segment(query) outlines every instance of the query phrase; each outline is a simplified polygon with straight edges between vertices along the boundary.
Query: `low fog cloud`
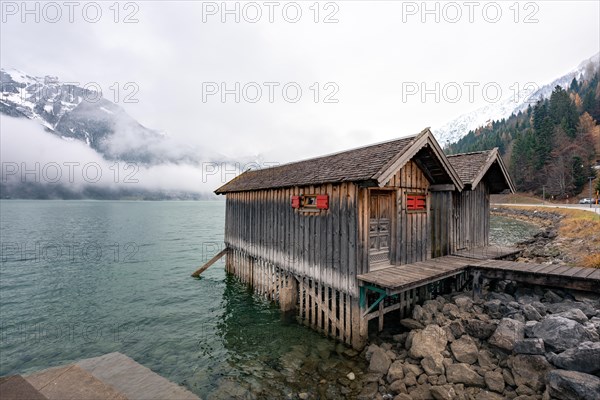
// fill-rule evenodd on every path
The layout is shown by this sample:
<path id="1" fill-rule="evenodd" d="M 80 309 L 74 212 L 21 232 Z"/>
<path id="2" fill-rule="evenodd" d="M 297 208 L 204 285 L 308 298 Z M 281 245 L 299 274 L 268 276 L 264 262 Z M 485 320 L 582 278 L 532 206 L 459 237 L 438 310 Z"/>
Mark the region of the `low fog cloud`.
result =
<path id="1" fill-rule="evenodd" d="M 150 166 L 142 164 L 108 160 L 80 141 L 63 139 L 45 131 L 37 122 L 23 118 L 14 118 L 3 116 L 0 119 L 0 153 L 2 168 L 1 182 L 6 185 L 33 183 L 48 185 L 62 185 L 70 190 L 79 191 L 91 186 L 109 189 L 124 189 L 158 191 L 179 191 L 191 193 L 209 194 L 228 180 L 250 166 L 257 167 L 258 164 L 243 164 L 227 162 L 208 161 L 193 163 L 164 163 Z M 163 148 L 167 153 L 170 149 Z"/>

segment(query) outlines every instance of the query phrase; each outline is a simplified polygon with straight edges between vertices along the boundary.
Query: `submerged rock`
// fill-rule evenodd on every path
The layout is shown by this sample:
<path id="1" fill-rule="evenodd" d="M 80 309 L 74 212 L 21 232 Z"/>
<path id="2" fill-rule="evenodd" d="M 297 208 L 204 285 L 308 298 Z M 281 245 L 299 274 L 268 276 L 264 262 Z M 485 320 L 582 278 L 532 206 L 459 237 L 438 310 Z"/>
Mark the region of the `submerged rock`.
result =
<path id="1" fill-rule="evenodd" d="M 371 400 L 375 398 L 375 397 L 378 393 L 378 384 L 374 382 L 366 384 L 359 394 L 357 398 L 359 400 Z"/>

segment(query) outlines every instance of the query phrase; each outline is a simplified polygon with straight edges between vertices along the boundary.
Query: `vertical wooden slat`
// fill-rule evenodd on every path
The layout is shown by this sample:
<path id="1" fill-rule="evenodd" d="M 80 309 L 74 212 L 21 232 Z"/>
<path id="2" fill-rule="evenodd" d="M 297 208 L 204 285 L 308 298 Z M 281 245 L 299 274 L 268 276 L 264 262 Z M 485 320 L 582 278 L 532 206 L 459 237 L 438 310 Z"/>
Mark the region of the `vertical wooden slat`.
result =
<path id="1" fill-rule="evenodd" d="M 340 203 L 341 211 L 339 220 L 340 220 L 340 272 L 345 281 L 344 284 L 344 289 L 351 292 L 350 282 L 349 259 L 348 261 L 349 251 L 348 228 L 349 209 L 348 211 L 348 183 L 345 182 L 341 184 L 340 191 Z"/>

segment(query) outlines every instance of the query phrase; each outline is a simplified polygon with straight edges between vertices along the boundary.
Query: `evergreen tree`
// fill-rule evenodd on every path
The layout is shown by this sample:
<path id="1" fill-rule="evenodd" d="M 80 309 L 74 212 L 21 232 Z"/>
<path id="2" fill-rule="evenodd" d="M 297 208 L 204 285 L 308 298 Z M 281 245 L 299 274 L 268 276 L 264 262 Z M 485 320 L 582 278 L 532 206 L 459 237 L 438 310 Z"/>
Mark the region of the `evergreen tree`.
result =
<path id="1" fill-rule="evenodd" d="M 577 92 L 578 90 L 578 83 L 576 78 L 574 77 L 572 81 L 571 82 L 569 89 L 570 91 Z"/>
<path id="2" fill-rule="evenodd" d="M 578 119 L 578 115 L 577 110 L 568 93 L 558 85 L 551 94 L 548 110 L 548 113 L 552 119 L 552 122 L 556 125 L 561 125 L 567 135 L 571 137 L 575 136 Z"/>

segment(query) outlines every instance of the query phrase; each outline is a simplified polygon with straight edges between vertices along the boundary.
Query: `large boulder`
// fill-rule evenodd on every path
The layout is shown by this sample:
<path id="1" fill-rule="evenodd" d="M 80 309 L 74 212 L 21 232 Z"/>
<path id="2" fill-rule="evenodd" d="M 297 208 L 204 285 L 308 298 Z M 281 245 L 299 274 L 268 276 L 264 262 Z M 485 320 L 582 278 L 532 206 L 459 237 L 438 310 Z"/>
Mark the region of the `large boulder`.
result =
<path id="1" fill-rule="evenodd" d="M 496 325 L 492 322 L 475 319 L 469 319 L 462 322 L 466 332 L 471 336 L 483 340 L 487 339 L 494 333 L 496 329 Z"/>
<path id="2" fill-rule="evenodd" d="M 545 354 L 545 348 L 543 340 L 539 338 L 530 338 L 522 340 L 516 342 L 513 349 L 515 353 L 519 354 L 523 354 L 540 355 Z"/>
<path id="3" fill-rule="evenodd" d="M 391 383 L 397 380 L 404 378 L 403 363 L 402 361 L 398 360 L 392 363 L 388 369 L 387 378 L 388 383 Z"/>
<path id="4" fill-rule="evenodd" d="M 574 309 L 578 309 L 582 311 L 588 318 L 594 317 L 597 311 L 592 305 L 584 302 L 577 302 L 568 300 L 561 302 L 557 303 L 549 304 L 547 306 L 548 311 L 554 314 L 560 313 Z"/>
<path id="5" fill-rule="evenodd" d="M 578 308 L 574 308 L 567 311 L 561 312 L 555 315 L 570 319 L 580 323 L 583 324 L 588 321 L 588 317 L 585 315 L 583 311 Z"/>
<path id="6" fill-rule="evenodd" d="M 501 321 L 493 335 L 489 338 L 489 343 L 495 346 L 508 351 L 512 351 L 516 342 L 524 339 L 524 325 L 522 322 L 508 318 L 501 319 Z"/>
<path id="7" fill-rule="evenodd" d="M 486 384 L 489 389 L 495 392 L 502 393 L 505 388 L 505 382 L 502 373 L 497 371 L 487 371 L 484 376 L 484 380 Z"/>
<path id="8" fill-rule="evenodd" d="M 426 374 L 430 376 L 437 375 L 442 375 L 445 373 L 445 369 L 443 361 L 444 361 L 444 357 L 440 354 L 433 355 L 427 356 L 421 360 L 421 365 Z"/>
<path id="9" fill-rule="evenodd" d="M 412 387 L 408 389 L 410 399 L 415 400 L 430 400 L 434 398 L 430 392 L 430 385 L 428 384 L 419 384 L 418 386 Z"/>
<path id="10" fill-rule="evenodd" d="M 495 319 L 501 319 L 507 311 L 507 308 L 502 301 L 498 299 L 494 299 L 483 304 L 485 312 L 491 317 Z"/>
<path id="11" fill-rule="evenodd" d="M 450 344 L 451 351 L 458 362 L 472 364 L 476 362 L 478 357 L 478 351 L 477 346 L 473 339 L 467 335 L 463 335 L 460 339 L 456 340 Z"/>
<path id="12" fill-rule="evenodd" d="M 451 318 L 458 318 L 460 314 L 460 311 L 458 307 L 454 304 L 450 303 L 445 303 L 442 309 L 443 314 Z"/>
<path id="13" fill-rule="evenodd" d="M 543 339 L 546 346 L 555 351 L 563 351 L 575 347 L 581 342 L 588 341 L 593 339 L 593 335 L 579 323 L 571 319 L 559 316 L 549 316 L 534 326 L 532 330 L 533 336 Z"/>
<path id="14" fill-rule="evenodd" d="M 536 391 L 543 389 L 547 372 L 553 369 L 544 356 L 538 355 L 517 355 L 513 357 L 509 357 L 508 364 L 511 369 L 515 384 L 518 386 L 525 385 Z"/>
<path id="15" fill-rule="evenodd" d="M 470 298 L 466 296 L 459 296 L 454 299 L 455 304 L 457 305 L 461 312 L 469 312 L 472 310 L 473 304 L 473 300 Z"/>
<path id="16" fill-rule="evenodd" d="M 447 366 L 446 371 L 446 376 L 449 383 L 461 383 L 466 385 L 473 386 L 484 387 L 485 385 L 484 378 L 477 373 L 470 365 L 463 363 L 459 363 L 457 364 L 452 364 Z"/>
<path id="17" fill-rule="evenodd" d="M 476 395 L 475 400 L 503 400 L 506 398 L 496 393 L 491 392 L 483 390 Z M 518 399 L 521 400 L 523 399 Z"/>
<path id="18" fill-rule="evenodd" d="M 410 330 L 417 329 L 422 329 L 424 326 L 419 322 L 411 318 L 400 319 L 400 324 L 404 327 Z"/>
<path id="19" fill-rule="evenodd" d="M 439 354 L 444 351 L 447 343 L 446 333 L 443 329 L 436 325 L 429 325 L 424 329 L 413 334 L 409 355 L 413 358 L 422 358 L 433 355 Z"/>
<path id="20" fill-rule="evenodd" d="M 565 351 L 551 358 L 550 361 L 556 366 L 563 369 L 572 370 L 581 372 L 592 373 L 600 372 L 600 342 L 583 342 L 576 347 Z"/>
<path id="21" fill-rule="evenodd" d="M 435 386 L 431 387 L 430 392 L 435 400 L 453 400 L 457 398 L 457 394 L 453 386 L 454 385 L 444 385 L 440 386 Z"/>
<path id="22" fill-rule="evenodd" d="M 527 321 L 540 321 L 542 318 L 542 316 L 535 307 L 529 304 L 525 304 L 522 308 L 523 314 Z"/>
<path id="23" fill-rule="evenodd" d="M 553 370 L 548 373 L 546 378 L 548 394 L 553 398 L 564 400 L 585 400 L 600 399 L 600 378 L 587 374 L 575 371 Z"/>
<path id="24" fill-rule="evenodd" d="M 377 347 L 372 353 L 370 360 L 369 371 L 383 374 L 387 374 L 389 368 L 391 364 L 391 360 L 387 353 L 383 348 Z"/>

